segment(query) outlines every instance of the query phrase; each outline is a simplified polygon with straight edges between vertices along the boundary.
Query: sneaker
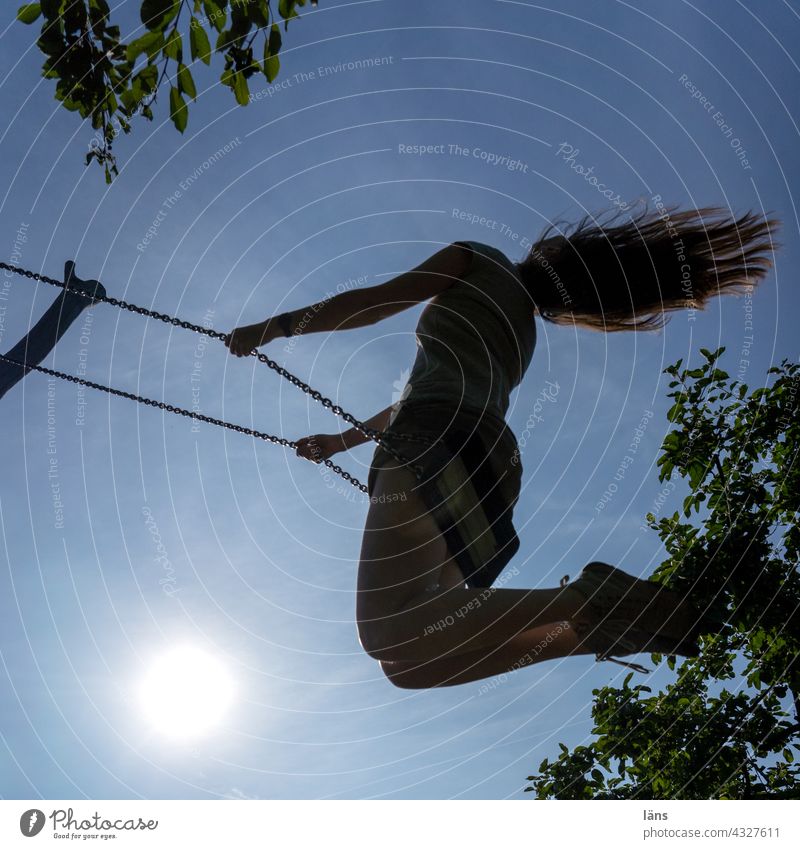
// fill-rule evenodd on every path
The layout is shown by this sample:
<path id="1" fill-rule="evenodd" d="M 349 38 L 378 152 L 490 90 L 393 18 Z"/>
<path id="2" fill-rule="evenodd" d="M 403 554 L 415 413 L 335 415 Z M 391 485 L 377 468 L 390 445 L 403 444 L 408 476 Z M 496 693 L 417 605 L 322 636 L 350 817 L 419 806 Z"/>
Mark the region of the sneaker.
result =
<path id="1" fill-rule="evenodd" d="M 624 620 L 607 618 L 599 625 L 593 628 L 586 622 L 570 622 L 582 644 L 595 653 L 596 660 L 614 662 L 642 673 L 653 671 L 639 664 L 622 661 L 611 655 L 626 655 L 640 653 L 656 653 L 674 656 L 679 655 L 687 657 L 697 656 L 701 651 L 694 639 L 685 639 L 677 643 L 658 634 L 654 635 L 633 626 Z"/>
<path id="2" fill-rule="evenodd" d="M 685 599 L 675 592 L 655 582 L 640 579 L 605 563 L 593 562 L 585 566 L 576 580 L 566 585 L 578 591 L 584 597 L 584 603 L 575 618 L 586 618 L 593 629 L 610 619 L 619 620 L 651 637 L 659 636 L 680 646 L 687 638 L 694 640 L 698 622 Z"/>

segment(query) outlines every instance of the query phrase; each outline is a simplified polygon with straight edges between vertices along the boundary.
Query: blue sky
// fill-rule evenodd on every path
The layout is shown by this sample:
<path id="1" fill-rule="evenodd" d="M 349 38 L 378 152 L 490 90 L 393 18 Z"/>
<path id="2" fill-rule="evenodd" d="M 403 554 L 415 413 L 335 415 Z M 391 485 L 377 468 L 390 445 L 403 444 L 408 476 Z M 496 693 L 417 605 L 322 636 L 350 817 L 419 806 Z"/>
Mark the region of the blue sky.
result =
<path id="1" fill-rule="evenodd" d="M 655 465 L 666 428 L 666 364 L 697 360 L 699 347 L 728 346 L 723 366 L 752 385 L 763 382 L 769 365 L 798 357 L 797 216 L 790 187 L 798 183 L 796 80 L 797 6 L 778 2 L 665 4 L 578 0 L 556 4 L 462 0 L 410 4 L 323 1 L 288 28 L 278 89 L 253 80 L 254 102 L 241 109 L 202 67 L 187 132 L 179 136 L 163 112 L 115 144 L 122 173 L 108 188 L 99 169 L 82 164 L 93 131 L 55 104 L 52 82 L 40 80 L 34 29 L 8 21 L 2 30 L 0 103 L 8 125 L 0 140 L 0 256 L 55 276 L 75 257 L 80 276 L 100 278 L 112 295 L 223 330 L 319 300 L 339 287 L 375 285 L 411 267 L 443 245 L 461 238 L 489 242 L 516 259 L 549 221 L 605 210 L 610 202 L 558 153 L 570 145 L 577 161 L 622 198 L 773 211 L 785 221 L 776 268 L 749 303 L 730 297 L 693 316 L 678 313 L 663 333 L 605 335 L 543 325 L 526 380 L 513 396 L 508 420 L 520 440 L 525 478 L 515 521 L 522 544 L 507 587 L 551 586 L 596 558 L 648 575 L 666 555 L 643 515 L 679 510 L 682 489 L 664 492 Z M 590 733 L 591 690 L 626 673 L 581 657 L 529 668 L 483 689 L 481 682 L 430 692 L 394 690 L 357 644 L 353 588 L 367 503 L 342 481 L 276 447 L 88 391 L 81 409 L 76 387 L 32 374 L 2 400 L 3 473 L 0 492 L 0 796 L 57 798 L 521 798 L 526 776 L 562 742 L 575 746 Z M 256 361 L 231 358 L 220 344 L 101 305 L 73 326 L 48 364 L 126 389 L 288 437 L 340 430 L 337 419 Z M 417 307 L 372 327 L 272 344 L 266 353 L 362 419 L 392 403 L 413 360 Z M 145 724 L 136 700 L 137 683 L 154 657 L 183 642 L 222 656 L 237 684 L 237 697 L 222 726 L 190 745 L 165 739 Z M 0 348 L 9 349 L 55 296 L 23 279 L 1 279 L 5 296 Z M 364 482 L 373 448 L 368 444 L 335 459 Z M 641 440 L 621 480 L 613 479 L 639 427 Z M 401 152 L 400 145 L 441 145 L 444 152 L 418 156 Z M 541 422 L 530 418 L 548 381 L 559 386 L 540 410 Z M 458 219 L 460 212 L 498 222 L 494 228 Z M 515 170 L 490 163 L 493 155 L 519 161 Z M 381 61 L 357 70 L 343 65 L 370 57 Z M 122 20 L 134 21 L 138 3 L 126 2 Z M 619 489 L 597 509 L 611 482 Z"/>

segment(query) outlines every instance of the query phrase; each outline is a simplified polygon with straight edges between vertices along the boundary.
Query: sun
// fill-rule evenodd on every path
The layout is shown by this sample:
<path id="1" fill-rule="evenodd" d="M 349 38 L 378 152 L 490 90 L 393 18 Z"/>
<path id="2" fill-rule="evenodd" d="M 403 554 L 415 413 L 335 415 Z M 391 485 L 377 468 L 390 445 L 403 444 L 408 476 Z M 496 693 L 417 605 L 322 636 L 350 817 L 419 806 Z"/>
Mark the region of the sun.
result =
<path id="1" fill-rule="evenodd" d="M 211 654 L 191 646 L 178 646 L 160 656 L 153 662 L 141 683 L 139 691 L 140 705 L 147 720 L 160 734 L 176 739 L 184 739 L 198 736 L 208 731 L 221 721 L 233 701 L 234 691 L 233 680 L 222 662 Z"/>

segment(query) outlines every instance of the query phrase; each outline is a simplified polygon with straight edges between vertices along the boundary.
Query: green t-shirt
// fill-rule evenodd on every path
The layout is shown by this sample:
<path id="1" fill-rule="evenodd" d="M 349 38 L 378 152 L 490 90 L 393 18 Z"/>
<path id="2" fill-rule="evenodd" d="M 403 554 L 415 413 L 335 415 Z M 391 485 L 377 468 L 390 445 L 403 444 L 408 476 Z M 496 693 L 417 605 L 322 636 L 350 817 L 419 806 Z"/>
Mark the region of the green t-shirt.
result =
<path id="1" fill-rule="evenodd" d="M 467 273 L 430 301 L 422 313 L 416 329 L 417 355 L 406 386 L 391 415 L 390 423 L 402 408 L 433 403 L 450 402 L 479 414 L 487 413 L 504 419 L 509 405 L 509 395 L 522 379 L 531 361 L 536 340 L 533 305 L 517 273 L 515 264 L 501 251 L 483 243 L 469 241 L 457 243 L 468 246 L 473 250 L 471 265 Z"/>

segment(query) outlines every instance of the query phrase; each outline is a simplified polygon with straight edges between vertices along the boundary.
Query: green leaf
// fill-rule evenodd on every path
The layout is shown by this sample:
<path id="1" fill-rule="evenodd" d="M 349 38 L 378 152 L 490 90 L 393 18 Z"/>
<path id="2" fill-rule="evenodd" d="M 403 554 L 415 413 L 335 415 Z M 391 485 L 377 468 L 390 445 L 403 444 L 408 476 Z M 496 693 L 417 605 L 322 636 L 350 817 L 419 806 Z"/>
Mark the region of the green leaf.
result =
<path id="1" fill-rule="evenodd" d="M 180 0 L 142 0 L 140 15 L 143 24 L 150 30 L 163 30 L 178 13 L 180 6 Z"/>
<path id="2" fill-rule="evenodd" d="M 277 77 L 280 67 L 280 58 L 276 55 L 269 55 L 264 62 L 264 73 L 268 81 L 271 82 Z"/>
<path id="3" fill-rule="evenodd" d="M 183 134 L 188 122 L 188 108 L 177 87 L 170 86 L 170 116 L 176 128 Z"/>
<path id="4" fill-rule="evenodd" d="M 146 33 L 139 38 L 129 43 L 126 48 L 126 57 L 128 62 L 134 62 L 138 56 L 147 51 L 148 57 L 152 59 L 155 54 L 163 48 L 163 33 L 159 31 L 146 32 Z"/>
<path id="5" fill-rule="evenodd" d="M 118 107 L 118 103 L 116 97 L 112 89 L 107 89 L 105 99 L 105 108 L 107 112 L 111 115 L 116 112 Z"/>
<path id="6" fill-rule="evenodd" d="M 288 26 L 289 20 L 298 16 L 298 15 L 294 8 L 296 4 L 295 0 L 280 0 L 279 5 L 279 13 L 284 20 L 284 29 L 288 31 Z"/>
<path id="7" fill-rule="evenodd" d="M 206 64 L 209 64 L 212 52 L 210 42 L 204 29 L 197 19 L 193 17 L 190 24 L 190 44 L 191 56 L 193 60 L 199 59 Z"/>
<path id="8" fill-rule="evenodd" d="M 22 6 L 18 9 L 16 17 L 20 21 L 26 24 L 30 24 L 36 21 L 41 13 L 41 7 L 40 3 L 30 3 Z"/>
<path id="9" fill-rule="evenodd" d="M 277 55 L 282 45 L 282 40 L 279 28 L 277 24 L 272 24 L 269 35 L 265 40 L 264 45 L 264 56 L 263 71 L 269 82 L 272 82 L 279 73 L 280 65 L 280 61 Z"/>
<path id="10" fill-rule="evenodd" d="M 131 89 L 120 90 L 120 99 L 125 109 L 130 113 L 134 111 L 139 101 L 136 93 Z"/>
<path id="11" fill-rule="evenodd" d="M 196 88 L 192 77 L 188 67 L 182 64 L 179 64 L 177 78 L 179 87 L 181 92 L 196 100 Z"/>
<path id="12" fill-rule="evenodd" d="M 203 7 L 207 18 L 217 31 L 221 32 L 225 26 L 227 14 L 220 4 L 217 0 L 203 0 Z"/>
<path id="13" fill-rule="evenodd" d="M 706 472 L 706 466 L 700 461 L 692 461 L 689 465 L 688 472 L 689 474 L 690 484 L 692 488 L 696 488 L 701 482 L 705 476 Z"/>
<path id="14" fill-rule="evenodd" d="M 258 1 L 251 4 L 249 8 L 249 16 L 250 20 L 257 28 L 262 29 L 268 27 L 269 11 L 268 4 L 263 0 Z"/>
<path id="15" fill-rule="evenodd" d="M 246 78 L 244 76 L 241 72 L 235 72 L 233 78 L 233 90 L 238 104 L 244 106 L 249 103 L 249 89 Z"/>
<path id="16" fill-rule="evenodd" d="M 163 53 L 166 57 L 179 63 L 182 62 L 182 36 L 174 28 L 170 34 L 163 49 Z"/>
<path id="17" fill-rule="evenodd" d="M 143 93 L 153 93 L 158 79 L 158 67 L 155 65 L 147 65 L 133 77 L 133 88 L 138 87 Z"/>
<path id="18" fill-rule="evenodd" d="M 275 55 L 280 51 L 282 44 L 282 38 L 278 24 L 276 23 L 271 26 L 266 48 L 270 55 Z"/>

